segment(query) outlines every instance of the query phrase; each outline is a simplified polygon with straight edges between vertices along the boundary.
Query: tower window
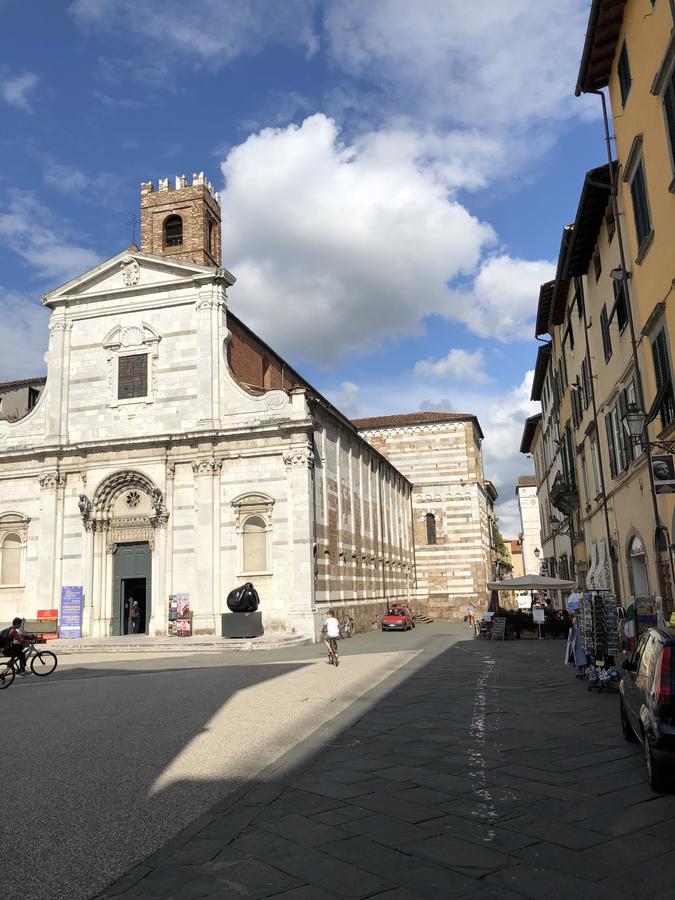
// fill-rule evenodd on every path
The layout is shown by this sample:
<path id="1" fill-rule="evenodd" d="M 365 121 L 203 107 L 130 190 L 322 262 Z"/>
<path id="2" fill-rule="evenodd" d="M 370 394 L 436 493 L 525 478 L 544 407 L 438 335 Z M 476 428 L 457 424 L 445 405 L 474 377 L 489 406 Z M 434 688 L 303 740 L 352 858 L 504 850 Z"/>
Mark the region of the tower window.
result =
<path id="1" fill-rule="evenodd" d="M 148 390 L 148 357 L 146 353 L 118 357 L 118 399 L 123 400 L 147 396 Z"/>
<path id="2" fill-rule="evenodd" d="M 216 242 L 216 227 L 214 221 L 211 219 L 209 219 L 208 226 L 208 250 L 210 254 L 213 258 L 216 258 L 216 250 L 215 246 Z"/>
<path id="3" fill-rule="evenodd" d="M 164 221 L 164 245 L 167 247 L 183 245 L 183 225 L 181 217 L 177 215 L 171 215 Z"/>
<path id="4" fill-rule="evenodd" d="M 425 516 L 427 544 L 434 545 L 437 543 L 436 525 L 436 517 L 430 513 Z"/>

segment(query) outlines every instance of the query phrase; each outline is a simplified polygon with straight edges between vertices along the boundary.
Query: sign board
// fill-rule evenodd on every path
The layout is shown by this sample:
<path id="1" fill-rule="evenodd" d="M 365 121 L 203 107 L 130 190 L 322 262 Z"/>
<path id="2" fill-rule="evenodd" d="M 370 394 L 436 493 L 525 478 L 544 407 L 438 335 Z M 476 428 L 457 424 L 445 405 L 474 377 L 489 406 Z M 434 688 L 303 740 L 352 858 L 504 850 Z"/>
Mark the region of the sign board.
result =
<path id="1" fill-rule="evenodd" d="M 62 586 L 61 593 L 59 638 L 82 638 L 83 589 L 83 586 Z"/>
<path id="2" fill-rule="evenodd" d="M 178 593 L 169 596 L 169 634 L 182 637 L 191 636 L 192 630 L 192 623 L 189 594 L 187 593 Z"/>
<path id="3" fill-rule="evenodd" d="M 493 620 L 492 629 L 492 639 L 500 639 L 504 640 L 505 636 L 506 617 L 498 617 Z"/>
<path id="4" fill-rule="evenodd" d="M 675 493 L 675 469 L 672 455 L 656 455 L 651 457 L 651 462 L 655 494 L 660 494 Z"/>
<path id="5" fill-rule="evenodd" d="M 532 600 L 531 595 L 527 594 L 523 595 L 519 595 L 516 599 L 517 603 L 519 609 L 524 610 L 530 610 L 532 604 Z"/>
<path id="6" fill-rule="evenodd" d="M 537 624 L 545 624 L 545 611 L 540 608 L 534 608 L 532 611 L 533 621 Z"/>
<path id="7" fill-rule="evenodd" d="M 657 613 L 655 599 L 654 597 L 636 597 L 634 601 L 637 618 L 637 627 L 638 633 L 642 633 L 650 628 L 657 626 Z"/>

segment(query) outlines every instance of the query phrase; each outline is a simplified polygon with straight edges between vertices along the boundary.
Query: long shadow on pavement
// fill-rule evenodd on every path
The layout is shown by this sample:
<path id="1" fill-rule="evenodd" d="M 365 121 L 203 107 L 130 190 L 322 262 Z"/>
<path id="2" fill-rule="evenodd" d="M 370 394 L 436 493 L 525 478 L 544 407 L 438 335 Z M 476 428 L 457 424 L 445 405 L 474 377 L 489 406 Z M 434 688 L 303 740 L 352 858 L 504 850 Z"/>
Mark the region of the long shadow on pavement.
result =
<path id="1" fill-rule="evenodd" d="M 559 641 L 492 643 L 463 642 L 432 656 L 424 653 L 269 767 L 262 775 L 218 803 L 167 844 L 98 896 L 102 898 L 285 898 L 451 898 L 510 900 L 520 898 L 615 900 L 616 896 L 672 898 L 671 868 L 675 860 L 675 798 L 656 795 L 647 787 L 638 751 L 620 737 L 616 695 L 591 693 L 561 665 L 562 645 Z"/>

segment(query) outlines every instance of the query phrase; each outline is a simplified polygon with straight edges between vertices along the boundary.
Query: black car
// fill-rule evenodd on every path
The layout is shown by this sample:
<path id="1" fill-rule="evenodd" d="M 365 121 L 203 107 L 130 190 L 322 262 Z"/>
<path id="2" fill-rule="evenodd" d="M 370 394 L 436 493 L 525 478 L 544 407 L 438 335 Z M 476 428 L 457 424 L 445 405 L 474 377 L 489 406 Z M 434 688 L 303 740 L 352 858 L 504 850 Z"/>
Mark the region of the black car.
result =
<path id="1" fill-rule="evenodd" d="M 675 672 L 672 667 L 675 654 L 675 630 L 658 628 L 652 628 L 641 636 L 630 658 L 623 663 L 625 673 L 620 686 L 620 708 L 621 724 L 625 740 L 642 742 L 649 783 L 656 790 L 663 790 L 675 768 Z"/>

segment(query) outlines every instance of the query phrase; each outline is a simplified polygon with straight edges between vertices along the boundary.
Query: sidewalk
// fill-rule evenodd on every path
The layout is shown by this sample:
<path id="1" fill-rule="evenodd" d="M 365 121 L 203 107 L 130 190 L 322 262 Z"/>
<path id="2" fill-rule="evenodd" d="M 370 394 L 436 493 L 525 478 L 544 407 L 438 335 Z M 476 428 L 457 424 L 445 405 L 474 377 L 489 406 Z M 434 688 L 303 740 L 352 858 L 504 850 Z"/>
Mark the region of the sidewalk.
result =
<path id="1" fill-rule="evenodd" d="M 620 737 L 616 695 L 591 693 L 561 665 L 561 642 L 498 642 L 463 642 L 435 655 L 426 651 L 284 757 L 258 779 L 216 806 L 146 861 L 101 894 L 100 898 L 279 898 L 297 900 L 338 897 L 404 900 L 417 897 L 510 900 L 524 897 L 551 900 L 615 900 L 616 896 L 662 900 L 672 897 L 672 868 L 675 863 L 675 797 L 655 795 L 646 784 L 640 752 Z"/>
<path id="2" fill-rule="evenodd" d="M 148 652 L 153 653 L 181 653 L 232 651 L 278 650 L 311 644 L 311 639 L 295 634 L 270 633 L 260 637 L 232 639 L 206 635 L 189 637 L 134 635 L 112 636 L 101 638 L 54 639 L 47 642 L 44 647 L 62 655 L 89 653 L 107 654 Z"/>

